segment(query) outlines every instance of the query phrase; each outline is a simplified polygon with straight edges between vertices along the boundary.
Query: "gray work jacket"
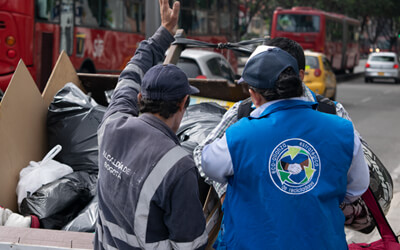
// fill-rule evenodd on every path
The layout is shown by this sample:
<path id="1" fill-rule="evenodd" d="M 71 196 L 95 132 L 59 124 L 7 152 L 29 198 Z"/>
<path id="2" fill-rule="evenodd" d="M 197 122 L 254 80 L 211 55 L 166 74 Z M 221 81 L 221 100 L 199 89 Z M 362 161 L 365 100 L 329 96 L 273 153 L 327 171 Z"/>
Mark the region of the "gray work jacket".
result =
<path id="1" fill-rule="evenodd" d="M 98 185 L 99 205 L 99 213 L 95 241 L 95 249 L 194 249 L 203 248 L 207 241 L 207 234 L 205 230 L 205 220 L 199 199 L 197 178 L 198 174 L 192 157 L 181 148 L 177 137 L 171 129 L 163 122 L 151 114 L 146 113 L 138 117 L 137 95 L 139 91 L 141 79 L 146 71 L 162 59 L 165 51 L 174 39 L 165 28 L 160 27 L 156 33 L 149 39 L 142 42 L 131 60 L 121 74 L 119 81 L 98 133 L 99 139 L 99 181 Z M 161 157 L 168 158 L 160 161 Z"/>

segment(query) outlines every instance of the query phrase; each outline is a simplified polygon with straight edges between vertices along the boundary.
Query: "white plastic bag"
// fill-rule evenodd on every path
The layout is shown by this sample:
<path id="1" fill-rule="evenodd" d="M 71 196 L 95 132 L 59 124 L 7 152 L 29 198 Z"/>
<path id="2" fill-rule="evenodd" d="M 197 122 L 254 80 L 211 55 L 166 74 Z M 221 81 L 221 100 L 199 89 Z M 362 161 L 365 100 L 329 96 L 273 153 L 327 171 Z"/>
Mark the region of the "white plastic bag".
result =
<path id="1" fill-rule="evenodd" d="M 66 165 L 52 159 L 62 150 L 61 145 L 57 145 L 52 149 L 50 150 L 43 160 L 38 162 L 30 161 L 29 165 L 20 171 L 20 178 L 17 187 L 16 191 L 18 199 L 18 209 L 23 199 L 32 194 L 42 186 L 73 172 L 73 170 L 70 166 Z"/>

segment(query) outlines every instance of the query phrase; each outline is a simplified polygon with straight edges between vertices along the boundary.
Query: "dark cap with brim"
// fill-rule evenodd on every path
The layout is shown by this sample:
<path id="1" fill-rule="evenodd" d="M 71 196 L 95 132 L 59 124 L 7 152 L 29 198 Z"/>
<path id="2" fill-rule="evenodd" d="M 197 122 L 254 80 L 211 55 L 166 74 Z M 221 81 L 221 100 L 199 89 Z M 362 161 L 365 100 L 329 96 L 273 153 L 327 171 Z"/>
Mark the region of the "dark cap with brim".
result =
<path id="1" fill-rule="evenodd" d="M 175 65 L 171 64 L 165 65 L 157 65 L 148 70 L 144 76 L 142 80 L 141 89 L 141 93 L 143 98 L 153 100 L 157 100 L 170 101 L 179 100 L 185 96 L 188 95 L 199 93 L 199 90 L 189 84 L 188 79 L 185 73 Z"/>
<path id="2" fill-rule="evenodd" d="M 294 69 L 297 75 L 299 74 L 298 65 L 296 59 L 288 53 L 280 48 L 264 46 L 264 48 L 258 51 L 253 52 L 246 64 L 243 71 L 242 76 L 238 82 L 239 83 L 245 82 L 249 85 L 256 88 L 263 89 L 270 89 L 274 88 L 276 82 L 279 76 L 286 68 L 291 67 Z"/>

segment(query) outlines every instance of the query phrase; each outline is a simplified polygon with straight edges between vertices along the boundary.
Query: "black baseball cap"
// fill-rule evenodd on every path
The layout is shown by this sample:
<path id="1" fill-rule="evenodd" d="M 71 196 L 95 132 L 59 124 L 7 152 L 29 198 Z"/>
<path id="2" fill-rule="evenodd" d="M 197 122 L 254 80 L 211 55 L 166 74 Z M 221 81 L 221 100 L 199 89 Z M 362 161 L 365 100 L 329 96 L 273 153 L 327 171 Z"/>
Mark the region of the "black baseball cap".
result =
<path id="1" fill-rule="evenodd" d="M 280 48 L 262 45 L 257 48 L 249 58 L 244 68 L 241 79 L 237 83 L 245 82 L 249 85 L 256 88 L 263 89 L 269 89 L 274 88 L 275 83 L 280 75 L 286 68 L 291 67 L 295 70 L 296 74 L 299 75 L 298 65 L 296 59 L 288 53 Z"/>
<path id="2" fill-rule="evenodd" d="M 168 101 L 179 100 L 185 96 L 188 95 L 199 93 L 199 90 L 189 84 L 188 79 L 185 73 L 175 65 L 169 64 L 164 65 L 160 64 L 153 67 L 148 70 L 144 76 L 142 80 L 141 87 L 141 93 L 143 98 L 153 100 L 159 100 Z"/>

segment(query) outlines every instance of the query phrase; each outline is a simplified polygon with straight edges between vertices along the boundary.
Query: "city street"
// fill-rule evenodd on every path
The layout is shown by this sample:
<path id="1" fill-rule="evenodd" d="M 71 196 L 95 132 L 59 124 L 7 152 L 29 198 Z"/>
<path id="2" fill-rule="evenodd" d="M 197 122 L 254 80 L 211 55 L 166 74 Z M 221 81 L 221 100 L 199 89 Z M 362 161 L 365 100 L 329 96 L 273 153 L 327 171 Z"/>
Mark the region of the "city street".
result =
<path id="1" fill-rule="evenodd" d="M 341 102 L 352 118 L 356 128 L 392 174 L 400 166 L 400 84 L 395 84 L 390 81 L 369 83 L 364 83 L 364 78 L 360 77 L 350 81 L 339 83 L 337 90 L 337 101 Z"/>
<path id="2" fill-rule="evenodd" d="M 385 81 L 370 83 L 365 83 L 361 76 L 352 80 L 339 83 L 337 90 L 337 101 L 341 102 L 349 113 L 357 129 L 391 174 L 394 185 L 394 199 L 392 200 L 391 207 L 387 216 L 388 220 L 396 234 L 400 235 L 400 134 L 400 84 L 396 84 L 389 80 Z M 377 229 L 367 235 L 348 230 L 346 231 L 348 242 L 370 242 L 380 239 Z"/>

